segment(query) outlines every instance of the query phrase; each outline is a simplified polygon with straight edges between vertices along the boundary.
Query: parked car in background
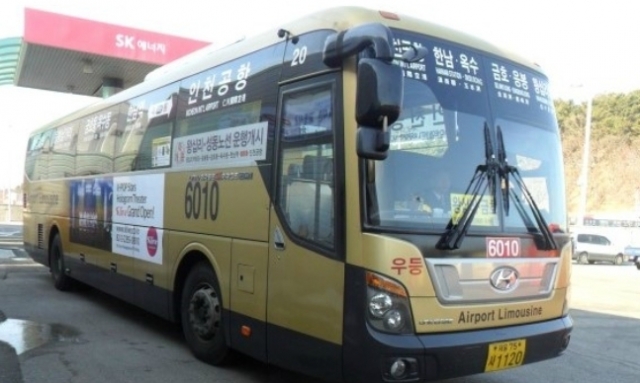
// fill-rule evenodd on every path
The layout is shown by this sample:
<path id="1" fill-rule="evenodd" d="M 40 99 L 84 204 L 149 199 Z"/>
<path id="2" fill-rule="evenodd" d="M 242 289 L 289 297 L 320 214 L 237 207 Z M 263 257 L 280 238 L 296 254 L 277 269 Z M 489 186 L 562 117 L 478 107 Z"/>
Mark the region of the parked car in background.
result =
<path id="1" fill-rule="evenodd" d="M 629 245 L 625 247 L 624 252 L 627 257 L 628 257 L 629 261 L 634 263 L 639 270 L 640 270 L 640 247 Z"/>
<path id="2" fill-rule="evenodd" d="M 596 262 L 609 262 L 618 265 L 620 265 L 629 260 L 625 252 L 625 248 L 612 242 L 609 238 L 601 234 L 585 233 L 576 233 L 574 239 L 575 248 L 574 249 L 573 257 L 578 263 L 585 264 L 587 263 L 592 264 Z"/>

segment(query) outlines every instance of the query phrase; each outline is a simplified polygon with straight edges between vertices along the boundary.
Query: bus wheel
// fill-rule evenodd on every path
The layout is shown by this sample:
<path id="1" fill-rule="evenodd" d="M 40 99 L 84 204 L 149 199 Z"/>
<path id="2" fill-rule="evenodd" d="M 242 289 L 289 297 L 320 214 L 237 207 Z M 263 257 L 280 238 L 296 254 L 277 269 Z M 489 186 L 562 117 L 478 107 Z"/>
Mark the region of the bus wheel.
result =
<path id="1" fill-rule="evenodd" d="M 56 234 L 52 242 L 49 255 L 50 267 L 51 274 L 53 279 L 55 288 L 61 291 L 67 291 L 71 289 L 73 280 L 65 273 L 64 253 L 61 240 L 59 234 Z"/>
<path id="2" fill-rule="evenodd" d="M 214 272 L 208 264 L 201 262 L 194 266 L 186 279 L 181 301 L 181 316 L 183 332 L 189 347 L 194 355 L 202 361 L 215 365 L 223 365 L 230 361 L 231 352 L 225 339 L 222 321 L 222 304 L 219 286 Z"/>

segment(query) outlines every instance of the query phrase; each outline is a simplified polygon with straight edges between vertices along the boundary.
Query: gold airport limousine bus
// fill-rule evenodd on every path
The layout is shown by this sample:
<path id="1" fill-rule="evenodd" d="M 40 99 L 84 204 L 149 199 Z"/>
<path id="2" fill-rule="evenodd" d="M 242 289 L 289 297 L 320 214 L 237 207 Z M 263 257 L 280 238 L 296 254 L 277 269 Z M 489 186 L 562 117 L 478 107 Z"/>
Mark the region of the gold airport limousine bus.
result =
<path id="1" fill-rule="evenodd" d="M 211 52 L 198 53 L 150 73 L 144 82 L 53 122 L 31 134 L 25 159 L 24 245 L 34 259 L 50 267 L 56 289 L 67 290 L 78 280 L 181 325 L 188 345 L 197 359 L 222 365 L 236 351 L 262 361 L 330 381 L 359 382 L 425 381 L 506 369 L 559 356 L 568 345 L 573 325 L 568 306 L 571 248 L 567 227 L 561 143 L 547 78 L 536 65 L 474 37 L 407 16 L 345 6 L 321 12 Z"/>

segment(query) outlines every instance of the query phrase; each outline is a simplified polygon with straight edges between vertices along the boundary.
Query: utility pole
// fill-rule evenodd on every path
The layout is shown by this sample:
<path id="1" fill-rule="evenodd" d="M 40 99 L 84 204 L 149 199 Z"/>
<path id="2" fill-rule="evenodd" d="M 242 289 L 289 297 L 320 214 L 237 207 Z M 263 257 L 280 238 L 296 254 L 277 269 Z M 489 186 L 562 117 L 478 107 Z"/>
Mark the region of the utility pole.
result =
<path id="1" fill-rule="evenodd" d="M 591 128 L 592 112 L 593 96 L 590 94 L 587 101 L 586 116 L 584 135 L 584 140 L 582 164 L 580 177 L 579 181 L 580 185 L 580 201 L 577 226 L 583 226 L 587 207 L 588 174 L 589 170 L 590 142 Z"/>
<path id="2" fill-rule="evenodd" d="M 7 222 L 11 222 L 12 220 L 12 197 L 11 199 L 12 195 L 11 187 L 9 187 L 8 190 L 8 207 L 7 212 L 8 210 Z"/>

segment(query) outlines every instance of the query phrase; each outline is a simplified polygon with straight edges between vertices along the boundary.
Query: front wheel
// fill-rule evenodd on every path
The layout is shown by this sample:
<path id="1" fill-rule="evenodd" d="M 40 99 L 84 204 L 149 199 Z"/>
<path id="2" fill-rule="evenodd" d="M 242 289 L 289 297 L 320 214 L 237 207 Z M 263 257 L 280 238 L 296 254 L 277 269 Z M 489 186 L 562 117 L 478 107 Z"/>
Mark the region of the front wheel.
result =
<path id="1" fill-rule="evenodd" d="M 222 313 L 223 308 L 218 281 L 212 268 L 206 262 L 200 262 L 193 267 L 187 278 L 182 292 L 181 307 L 181 316 L 183 332 L 190 350 L 199 360 L 215 365 L 223 365 L 230 361 L 232 354 L 225 339 Z"/>
<path id="2" fill-rule="evenodd" d="M 71 289 L 73 284 L 73 281 L 66 273 L 64 258 L 64 253 L 61 240 L 59 234 L 55 234 L 54 238 L 53 238 L 49 252 L 49 261 L 51 274 L 53 279 L 55 288 L 61 291 L 67 291 Z"/>
<path id="3" fill-rule="evenodd" d="M 623 262 L 623 256 L 619 254 L 618 254 L 615 259 L 614 263 L 616 264 L 614 265 L 621 265 Z"/>

